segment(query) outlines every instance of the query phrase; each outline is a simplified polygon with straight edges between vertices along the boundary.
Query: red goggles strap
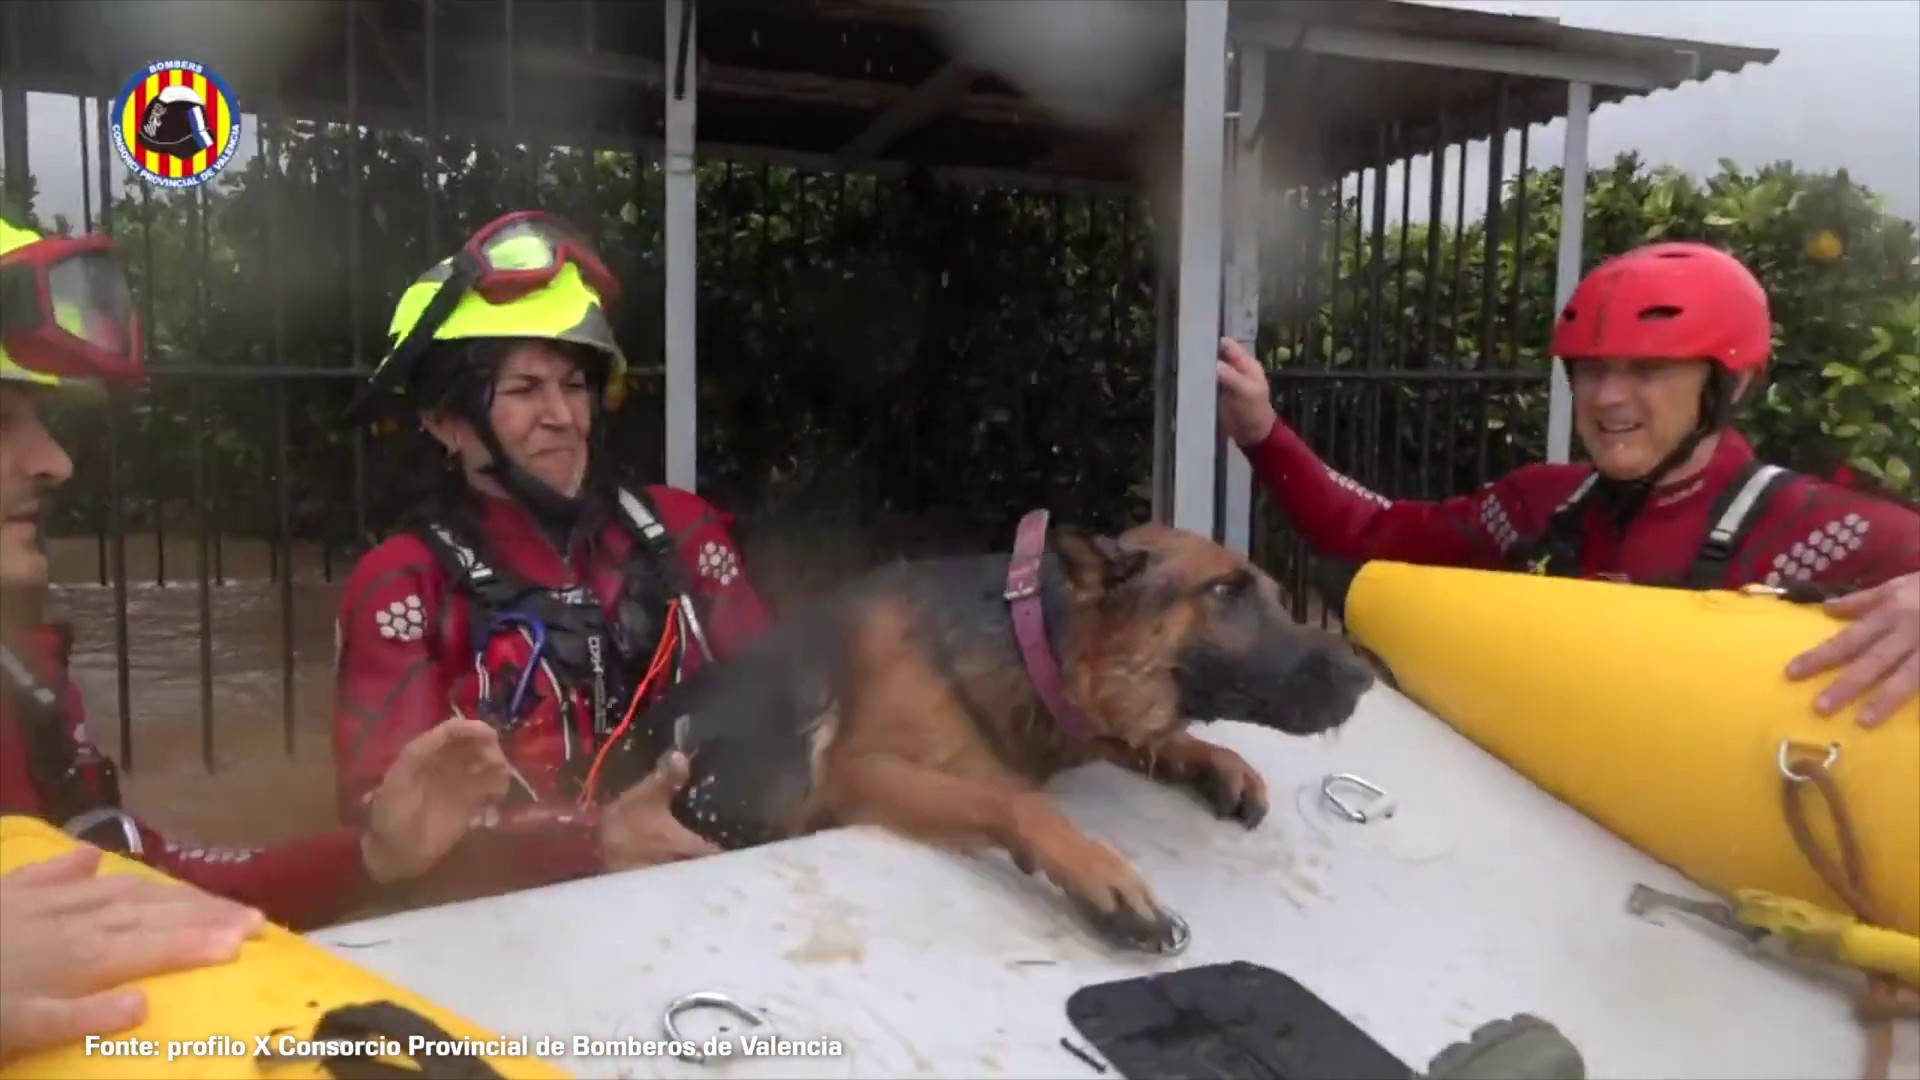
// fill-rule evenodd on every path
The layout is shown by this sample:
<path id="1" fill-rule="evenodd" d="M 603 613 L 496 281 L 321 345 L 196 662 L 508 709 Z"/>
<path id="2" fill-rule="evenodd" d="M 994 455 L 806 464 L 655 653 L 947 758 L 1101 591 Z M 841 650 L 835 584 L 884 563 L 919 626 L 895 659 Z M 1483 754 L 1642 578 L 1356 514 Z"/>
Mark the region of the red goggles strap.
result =
<path id="1" fill-rule="evenodd" d="M 543 211 L 523 211 L 506 215 L 480 228 L 463 248 L 479 271 L 473 287 L 492 303 L 505 302 L 549 284 L 569 261 L 578 267 L 585 282 L 609 304 L 617 298 L 620 285 L 583 234 L 564 219 Z"/>

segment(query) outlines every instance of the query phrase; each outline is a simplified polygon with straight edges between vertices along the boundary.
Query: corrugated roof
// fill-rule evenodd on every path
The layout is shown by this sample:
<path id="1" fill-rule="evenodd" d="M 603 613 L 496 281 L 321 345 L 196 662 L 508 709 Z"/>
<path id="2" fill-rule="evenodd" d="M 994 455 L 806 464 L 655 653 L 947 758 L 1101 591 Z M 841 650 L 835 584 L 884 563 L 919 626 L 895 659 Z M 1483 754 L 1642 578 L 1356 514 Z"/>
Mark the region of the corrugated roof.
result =
<path id="1" fill-rule="evenodd" d="M 1430 149 L 1437 133 L 1452 141 L 1555 119 L 1566 111 L 1565 81 L 1539 73 L 1571 58 L 1596 70 L 1630 71 L 1638 86 L 1594 85 L 1595 106 L 1774 60 L 1777 50 L 1584 29 L 1556 19 L 1469 10 L 1407 0 L 1232 0 L 1234 21 L 1315 29 L 1295 52 L 1283 36 L 1269 59 L 1267 123 L 1304 181 Z M 710 151 L 829 163 L 879 116 L 937 74 L 950 59 L 935 25 L 933 0 L 707 0 L 700 10 L 700 141 Z M 545 0 L 539 17 L 516 22 L 514 127 L 503 125 L 498 94 L 502 33 L 495 5 L 438 5 L 436 130 L 492 139 L 536 136 L 549 143 L 595 138 L 597 145 L 650 145 L 660 137 L 660 80 L 667 53 L 656 5 L 595 2 L 593 51 L 583 49 L 586 4 Z M 1128 130 L 1078 130 L 1011 86 L 990 76 L 885 142 L 876 161 L 1064 182 L 1129 183 L 1143 143 L 1161 154 L 1169 123 L 1177 156 L 1182 12 L 1177 4 L 1140 0 L 1166 19 L 1161 55 L 1142 61 L 1155 75 Z M 197 42 L 192 52 L 225 73 L 250 108 L 279 92 L 284 115 L 344 120 L 349 69 L 356 72 L 358 121 L 392 129 L 423 124 L 424 9 L 419 0 L 380 0 L 353 8 L 361 37 L 350 68 L 345 40 L 348 7 L 318 0 L 270 6 L 325 15 L 291 47 L 263 56 L 216 34 L 255 6 L 227 0 L 181 4 L 171 32 Z M 162 44 L 147 37 L 104 34 L 110 9 L 76 0 L 12 0 L 4 29 L 21 39 L 3 78 L 10 87 L 79 94 L 112 92 Z M 1503 51 L 1512 70 L 1504 74 L 1432 62 L 1450 49 L 1455 56 Z M 1494 115 L 1504 85 L 1505 116 Z"/>
<path id="2" fill-rule="evenodd" d="M 1300 3 L 1235 0 L 1235 31 L 1263 28 L 1260 38 L 1270 45 L 1268 109 L 1291 127 L 1306 145 L 1297 157 L 1314 160 L 1303 178 L 1325 177 L 1428 150 L 1435 140 L 1479 139 L 1565 116 L 1567 103 L 1566 80 L 1549 73 L 1576 70 L 1593 75 L 1593 106 L 1630 99 L 1773 61 L 1779 50 L 1582 28 L 1554 18 L 1471 10 L 1409 0 L 1358 0 Z M 1449 55 L 1490 57 L 1508 68 L 1503 72 L 1433 62 Z M 1284 46 L 1296 41 L 1301 53 L 1290 56 Z M 1504 82 L 1504 110 L 1498 103 Z"/>

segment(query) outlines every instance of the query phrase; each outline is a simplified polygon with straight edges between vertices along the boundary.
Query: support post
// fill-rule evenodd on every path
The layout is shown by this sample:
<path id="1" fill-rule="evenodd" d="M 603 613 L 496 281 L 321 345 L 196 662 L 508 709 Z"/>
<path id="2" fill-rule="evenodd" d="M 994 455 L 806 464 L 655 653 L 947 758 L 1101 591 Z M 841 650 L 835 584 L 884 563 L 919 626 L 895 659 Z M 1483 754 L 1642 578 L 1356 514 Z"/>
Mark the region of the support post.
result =
<path id="1" fill-rule="evenodd" d="M 1151 514 L 1153 522 L 1170 526 L 1172 519 L 1172 416 L 1177 358 L 1175 275 L 1166 258 L 1156 255 L 1154 263 L 1155 285 L 1155 325 L 1153 375 L 1154 407 L 1151 480 Z"/>
<path id="2" fill-rule="evenodd" d="M 1263 154 L 1259 139 L 1266 88 L 1266 48 L 1241 42 L 1238 46 L 1237 104 L 1229 130 L 1226 214 L 1224 232 L 1228 254 L 1224 335 L 1239 341 L 1257 356 L 1260 289 L 1260 250 L 1264 232 L 1263 198 Z M 1222 543 L 1237 554 L 1249 555 L 1252 519 L 1253 475 L 1245 455 L 1222 434 L 1217 447 L 1224 473 Z"/>
<path id="3" fill-rule="evenodd" d="M 690 491 L 696 491 L 698 435 L 697 417 L 696 238 L 696 118 L 697 42 L 692 24 L 683 31 L 681 22 L 693 20 L 692 0 L 666 0 L 665 7 L 666 48 L 664 170 L 665 206 L 664 352 L 665 356 L 664 427 L 666 483 Z"/>
<path id="4" fill-rule="evenodd" d="M 1580 278 L 1583 249 L 1591 86 L 1582 82 L 1568 83 L 1567 127 L 1563 152 L 1563 184 L 1555 291 L 1555 320 L 1565 306 Z M 1549 463 L 1566 464 L 1570 459 L 1573 423 L 1570 386 L 1564 363 L 1556 358 L 1551 361 L 1549 409 L 1546 452 Z"/>
<path id="5" fill-rule="evenodd" d="M 1173 526 L 1206 535 L 1213 534 L 1217 443 L 1215 361 L 1220 328 L 1222 286 L 1221 235 L 1228 0 L 1185 0 L 1185 45 L 1182 159 L 1179 232 L 1178 344 L 1174 419 Z"/>

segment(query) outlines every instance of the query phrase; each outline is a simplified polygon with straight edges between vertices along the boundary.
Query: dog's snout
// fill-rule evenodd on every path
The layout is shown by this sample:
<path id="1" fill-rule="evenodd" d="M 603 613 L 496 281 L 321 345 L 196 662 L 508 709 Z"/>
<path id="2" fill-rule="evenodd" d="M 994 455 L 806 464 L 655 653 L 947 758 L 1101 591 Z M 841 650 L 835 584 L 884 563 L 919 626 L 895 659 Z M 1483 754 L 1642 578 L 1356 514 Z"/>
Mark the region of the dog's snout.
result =
<path id="1" fill-rule="evenodd" d="M 1314 649 L 1306 655 L 1294 670 L 1289 682 L 1309 695 L 1327 695 L 1336 700 L 1365 693 L 1374 680 L 1373 672 L 1356 653 L 1347 647 L 1336 646 L 1331 648 Z"/>

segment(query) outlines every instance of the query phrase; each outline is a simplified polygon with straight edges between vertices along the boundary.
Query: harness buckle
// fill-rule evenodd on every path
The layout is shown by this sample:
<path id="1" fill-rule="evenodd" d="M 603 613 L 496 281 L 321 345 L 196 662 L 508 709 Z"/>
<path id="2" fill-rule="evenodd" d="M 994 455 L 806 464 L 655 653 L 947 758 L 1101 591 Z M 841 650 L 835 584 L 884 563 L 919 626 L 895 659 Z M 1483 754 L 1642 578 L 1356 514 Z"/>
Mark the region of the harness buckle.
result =
<path id="1" fill-rule="evenodd" d="M 119 850 L 137 858 L 144 854 L 144 848 L 138 828 L 130 815 L 117 807 L 103 806 L 79 814 L 65 823 L 62 830 L 75 838 L 109 851 Z M 101 827 L 117 822 L 120 829 L 120 836 L 112 838 L 124 842 L 124 848 L 90 839 L 88 834 Z"/>

